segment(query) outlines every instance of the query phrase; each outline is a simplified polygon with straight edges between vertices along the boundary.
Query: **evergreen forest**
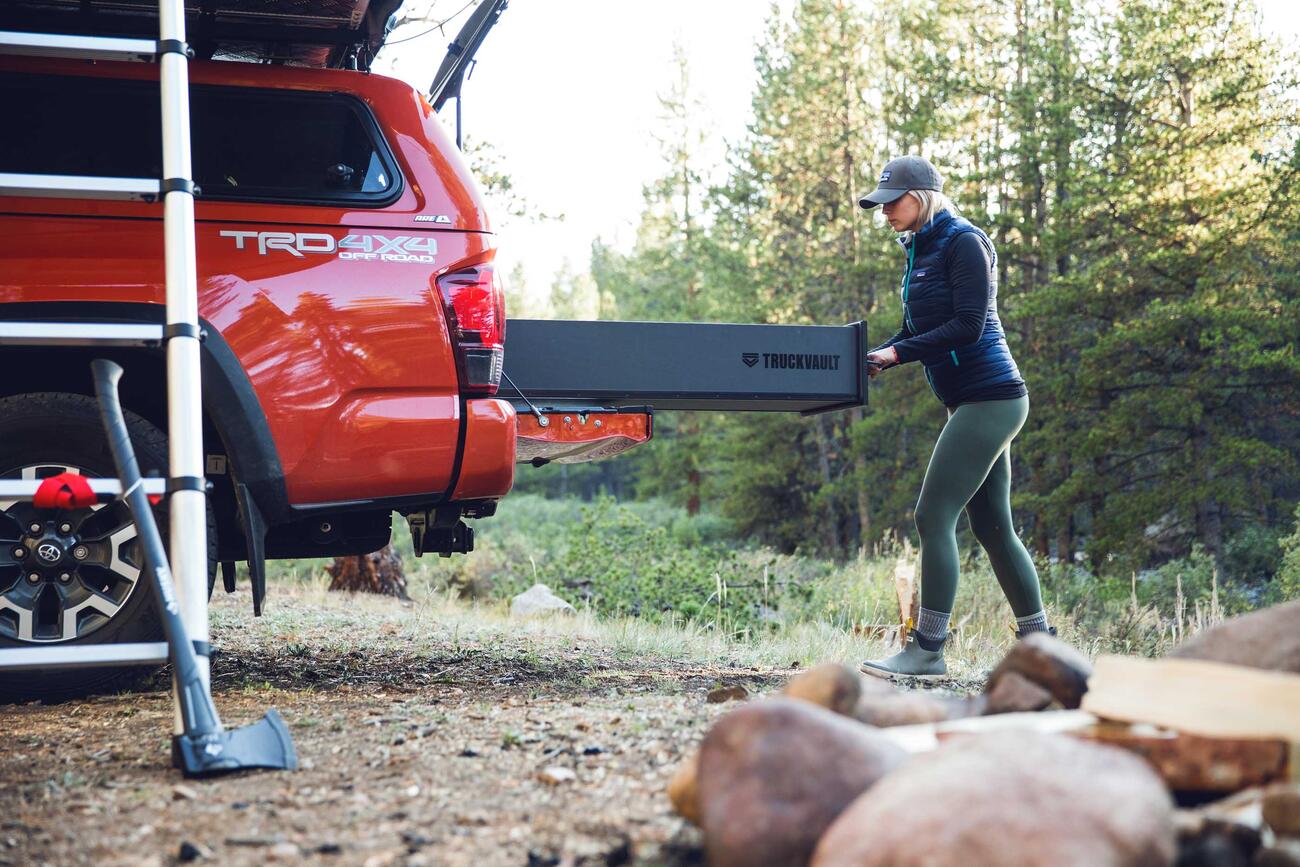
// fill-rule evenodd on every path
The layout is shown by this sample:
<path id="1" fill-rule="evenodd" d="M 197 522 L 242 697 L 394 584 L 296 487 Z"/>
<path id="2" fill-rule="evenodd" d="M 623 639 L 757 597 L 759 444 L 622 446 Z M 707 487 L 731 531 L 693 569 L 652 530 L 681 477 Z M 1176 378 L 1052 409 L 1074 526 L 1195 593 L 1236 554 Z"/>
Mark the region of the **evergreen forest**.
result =
<path id="1" fill-rule="evenodd" d="M 562 317 L 588 296 L 602 318 L 834 324 L 866 319 L 874 343 L 898 329 L 903 257 L 891 229 L 855 205 L 890 157 L 921 153 L 941 168 L 961 213 L 990 234 L 998 249 L 999 313 L 1030 392 L 1031 417 L 1012 449 L 1017 529 L 1038 558 L 1119 572 L 1146 569 L 1199 550 L 1228 572 L 1267 582 L 1277 570 L 1300 496 L 1300 162 L 1295 55 L 1268 35 L 1251 0 L 1081 2 L 1077 0 L 931 0 L 894 4 L 801 0 L 791 11 L 774 8 L 754 59 L 758 75 L 749 127 L 722 167 L 701 164 L 702 121 L 684 58 L 663 91 L 658 131 L 664 171 L 645 186 L 645 210 L 631 250 L 594 242 L 589 275 L 557 274 L 551 306 Z M 946 417 L 916 364 L 877 376 L 868 408 L 807 418 L 752 414 L 660 414 L 655 442 L 617 462 L 520 471 L 520 489 L 549 494 L 669 499 L 692 513 L 715 509 L 745 537 L 785 551 L 842 559 L 912 533 L 911 513 L 932 445 Z"/>

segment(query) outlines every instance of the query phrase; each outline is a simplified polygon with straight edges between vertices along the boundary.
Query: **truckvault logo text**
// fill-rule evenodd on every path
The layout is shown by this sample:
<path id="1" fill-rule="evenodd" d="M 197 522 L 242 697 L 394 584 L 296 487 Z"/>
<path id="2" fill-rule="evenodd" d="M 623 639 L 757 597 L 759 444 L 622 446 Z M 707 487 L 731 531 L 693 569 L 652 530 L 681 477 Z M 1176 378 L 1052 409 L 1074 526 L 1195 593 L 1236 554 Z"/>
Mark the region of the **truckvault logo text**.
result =
<path id="1" fill-rule="evenodd" d="M 821 370 L 839 370 L 840 356 L 832 354 L 790 353 L 757 353 L 747 352 L 742 354 L 742 361 L 748 367 L 755 367 L 761 358 L 764 369 Z"/>

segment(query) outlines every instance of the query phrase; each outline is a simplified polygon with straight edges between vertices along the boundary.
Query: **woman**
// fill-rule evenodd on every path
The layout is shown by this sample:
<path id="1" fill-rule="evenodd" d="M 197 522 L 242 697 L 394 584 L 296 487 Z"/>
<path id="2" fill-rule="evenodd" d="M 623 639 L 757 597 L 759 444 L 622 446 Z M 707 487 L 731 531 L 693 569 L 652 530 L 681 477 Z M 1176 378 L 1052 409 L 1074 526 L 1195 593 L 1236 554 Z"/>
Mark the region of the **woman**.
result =
<path id="1" fill-rule="evenodd" d="M 1027 389 L 1008 348 L 996 309 L 997 257 L 988 235 L 960 216 L 942 190 L 943 180 L 933 165 L 921 157 L 904 156 L 886 164 L 876 190 L 858 201 L 868 211 L 879 205 L 906 252 L 906 269 L 901 284 L 903 323 L 899 332 L 867 355 L 870 376 L 898 365 L 920 360 L 933 392 L 947 407 L 948 419 L 935 445 L 914 514 L 921 541 L 921 614 L 905 648 L 890 658 L 863 663 L 865 673 L 888 678 L 907 676 L 936 678 L 946 676 L 943 651 L 958 580 L 957 520 L 964 507 L 976 538 L 988 554 L 998 580 L 1016 616 L 1018 635 L 1049 630 L 1033 561 L 1012 528 L 1009 445 L 1023 425 L 1028 413 Z"/>

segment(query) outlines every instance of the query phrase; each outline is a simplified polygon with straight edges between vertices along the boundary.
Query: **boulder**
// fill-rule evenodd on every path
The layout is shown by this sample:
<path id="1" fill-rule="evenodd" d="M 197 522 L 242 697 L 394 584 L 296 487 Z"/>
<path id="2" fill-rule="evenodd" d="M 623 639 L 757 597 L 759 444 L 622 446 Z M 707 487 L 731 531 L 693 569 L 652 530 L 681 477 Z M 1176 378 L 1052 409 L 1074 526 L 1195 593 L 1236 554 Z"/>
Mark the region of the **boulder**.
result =
<path id="1" fill-rule="evenodd" d="M 1300 840 L 1292 839 L 1279 839 L 1269 846 L 1259 851 L 1256 856 L 1253 867 L 1300 867 Z"/>
<path id="2" fill-rule="evenodd" d="M 1172 864 L 1175 853 L 1174 813 L 1170 798 L 1157 777 L 1140 760 L 1121 751 L 1060 736 L 1017 731 L 953 739 L 934 752 L 916 758 L 872 787 L 850 805 L 820 838 L 811 867 L 963 867 L 970 865 L 1014 864 L 1023 867 L 1155 867 Z"/>
<path id="3" fill-rule="evenodd" d="M 1015 671 L 1007 671 L 986 689 L 981 715 L 1039 711 L 1046 709 L 1053 701 L 1052 693 Z"/>
<path id="4" fill-rule="evenodd" d="M 852 716 L 862 690 L 862 676 L 855 670 L 845 665 L 834 663 L 823 663 L 796 676 L 785 686 L 783 693 L 789 697 L 803 700 L 845 716 Z"/>
<path id="5" fill-rule="evenodd" d="M 1066 709 L 1077 709 L 1087 688 L 1087 681 L 1092 672 L 1092 665 L 1084 655 L 1066 643 L 1043 632 L 1035 632 L 1017 642 L 991 674 L 985 688 L 986 694 L 995 692 L 1004 676 L 1014 673 L 1043 688 Z"/>
<path id="6" fill-rule="evenodd" d="M 1278 835 L 1300 838 L 1300 784 L 1280 784 L 1265 791 L 1262 801 L 1262 819 Z"/>
<path id="7" fill-rule="evenodd" d="M 883 679 L 864 676 L 846 665 L 827 663 L 815 667 L 791 680 L 783 690 L 784 696 L 800 699 L 875 727 L 886 727 L 937 722 L 980 714 L 984 706 L 982 699 L 968 700 L 911 691 L 902 691 Z"/>
<path id="8" fill-rule="evenodd" d="M 573 614 L 575 610 L 572 605 L 555 595 L 546 585 L 538 583 L 523 592 L 513 597 L 511 601 L 511 615 L 519 617 L 526 617 L 557 612 Z"/>
<path id="9" fill-rule="evenodd" d="M 1176 817 L 1178 837 L 1178 867 L 1251 867 L 1263 841 L 1264 830 L 1260 809 L 1264 789 L 1251 789 L 1195 809 L 1179 810 Z"/>
<path id="10" fill-rule="evenodd" d="M 971 715 L 967 710 L 969 706 L 966 700 L 934 697 L 923 693 L 898 691 L 872 692 L 861 696 L 853 715 L 859 721 L 878 728 L 939 722 Z M 978 708 L 973 713 L 978 714 Z"/>
<path id="11" fill-rule="evenodd" d="M 1271 670 L 1300 673 L 1300 599 L 1229 619 L 1216 626 L 1198 633 L 1175 648 L 1169 656 L 1233 664 Z"/>
<path id="12" fill-rule="evenodd" d="M 905 753 L 876 731 L 804 701 L 775 698 L 742 706 L 721 718 L 706 735 L 701 746 L 697 779 L 699 812 L 710 865 L 718 867 L 803 867 L 823 831 L 852 800 L 905 760 Z"/>

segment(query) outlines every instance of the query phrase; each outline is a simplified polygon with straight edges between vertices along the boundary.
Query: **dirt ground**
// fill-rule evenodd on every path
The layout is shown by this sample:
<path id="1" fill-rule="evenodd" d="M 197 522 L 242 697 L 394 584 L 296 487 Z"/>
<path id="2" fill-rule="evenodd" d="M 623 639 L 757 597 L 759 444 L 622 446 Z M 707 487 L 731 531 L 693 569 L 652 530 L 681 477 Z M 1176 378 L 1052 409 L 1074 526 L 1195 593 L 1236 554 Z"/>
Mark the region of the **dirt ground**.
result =
<path id="1" fill-rule="evenodd" d="M 774 689 L 793 671 L 640 657 L 588 637 L 514 632 L 507 621 L 479 628 L 469 621 L 446 622 L 435 612 L 390 600 L 341 601 L 307 597 L 273 602 L 279 615 L 255 621 L 247 613 L 248 597 L 241 594 L 214 599 L 214 695 L 227 726 L 252 722 L 271 706 L 282 712 L 295 738 L 301 768 L 296 772 L 252 772 L 206 780 L 184 780 L 169 762 L 170 697 L 160 676 L 143 691 L 63 704 L 0 707 L 0 865 L 166 865 L 180 862 L 184 843 L 204 862 L 232 865 L 282 863 L 384 865 L 702 864 L 696 833 L 671 813 L 663 789 L 677 763 L 728 704 L 708 704 L 707 691 L 721 684 L 742 684 L 754 693 Z"/>

